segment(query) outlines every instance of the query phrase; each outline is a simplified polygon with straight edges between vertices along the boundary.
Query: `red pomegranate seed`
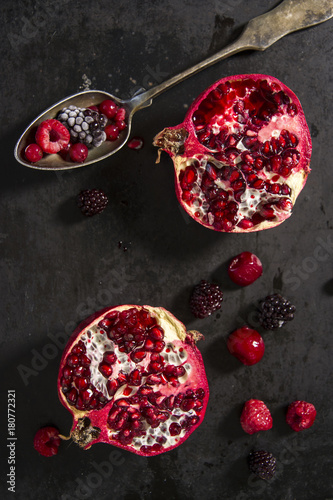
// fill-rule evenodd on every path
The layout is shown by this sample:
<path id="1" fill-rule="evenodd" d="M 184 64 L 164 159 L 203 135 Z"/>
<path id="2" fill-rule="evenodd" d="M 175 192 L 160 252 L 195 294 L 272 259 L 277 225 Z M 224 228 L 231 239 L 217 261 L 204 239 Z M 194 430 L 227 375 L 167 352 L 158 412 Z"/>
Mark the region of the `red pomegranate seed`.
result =
<path id="1" fill-rule="evenodd" d="M 127 144 L 129 148 L 135 150 L 139 150 L 143 148 L 144 142 L 142 138 L 138 137 L 133 137 Z"/>
<path id="2" fill-rule="evenodd" d="M 105 363 L 101 363 L 99 366 L 99 370 L 102 375 L 106 378 L 109 378 L 112 374 L 113 370 L 111 366 Z"/>

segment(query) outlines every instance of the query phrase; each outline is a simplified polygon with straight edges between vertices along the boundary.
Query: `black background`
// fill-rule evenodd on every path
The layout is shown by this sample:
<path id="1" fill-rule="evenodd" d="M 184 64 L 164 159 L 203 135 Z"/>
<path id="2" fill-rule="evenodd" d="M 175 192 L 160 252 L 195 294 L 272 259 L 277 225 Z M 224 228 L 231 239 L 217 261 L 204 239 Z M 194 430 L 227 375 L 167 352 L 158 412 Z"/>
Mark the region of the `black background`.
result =
<path id="1" fill-rule="evenodd" d="M 37 171 L 16 163 L 13 156 L 14 144 L 24 129 L 42 110 L 66 96 L 88 87 L 107 91 L 128 99 L 138 88 L 156 84 L 210 55 L 235 38 L 246 21 L 278 4 L 276 0 L 139 1 L 75 0 L 41 1 L 3 0 L 1 18 L 1 232 L 1 416 L 2 498 L 34 499 L 165 500 L 229 499 L 328 500 L 333 498 L 332 467 L 332 261 L 333 247 L 332 224 L 332 21 L 289 35 L 264 52 L 246 52 L 220 62 L 155 99 L 152 106 L 135 114 L 132 133 L 143 138 L 146 146 L 139 152 L 125 147 L 113 157 L 99 164 L 60 173 Z M 62 350 L 55 341 L 56 335 L 68 336 L 77 324 L 96 309 L 121 303 L 160 305 L 174 313 L 188 328 L 201 330 L 206 339 L 198 345 L 204 358 L 211 395 L 204 422 L 180 448 L 153 458 L 144 458 L 100 443 L 85 452 L 73 444 L 62 444 L 58 456 L 48 459 L 39 456 L 31 444 L 38 427 L 53 422 L 65 435 L 71 428 L 71 417 L 58 400 L 56 390 L 57 372 Z M 312 172 L 290 219 L 275 229 L 246 235 L 221 234 L 205 229 L 188 217 L 179 206 L 174 192 L 172 162 L 165 154 L 156 166 L 156 149 L 152 145 L 153 136 L 164 127 L 179 124 L 192 100 L 213 82 L 229 74 L 252 73 L 272 74 L 292 89 L 301 100 L 313 139 Z M 227 352 L 225 341 L 231 330 L 247 322 L 257 327 L 254 312 L 257 301 L 272 291 L 281 292 L 298 307 L 294 321 L 276 333 L 263 332 L 266 348 L 264 359 L 252 368 L 243 366 Z M 195 320 L 189 312 L 188 299 L 192 287 L 202 278 L 219 282 L 225 294 L 222 310 L 206 320 Z M 225 271 L 230 258 L 245 249 L 256 253 L 263 262 L 264 275 L 250 287 L 241 289 L 230 282 Z M 241 431 L 239 417 L 243 403 L 252 397 L 264 400 L 271 410 L 274 424 L 272 430 L 250 436 Z M 7 491 L 7 390 L 16 392 L 16 494 Z M 315 403 L 318 414 L 312 429 L 295 434 L 285 423 L 285 407 L 296 398 Z M 268 483 L 252 477 L 248 471 L 246 457 L 256 447 L 268 449 L 278 458 L 277 476 Z M 76 207 L 75 197 L 82 188 L 103 187 L 111 200 L 103 215 L 85 219 Z"/>

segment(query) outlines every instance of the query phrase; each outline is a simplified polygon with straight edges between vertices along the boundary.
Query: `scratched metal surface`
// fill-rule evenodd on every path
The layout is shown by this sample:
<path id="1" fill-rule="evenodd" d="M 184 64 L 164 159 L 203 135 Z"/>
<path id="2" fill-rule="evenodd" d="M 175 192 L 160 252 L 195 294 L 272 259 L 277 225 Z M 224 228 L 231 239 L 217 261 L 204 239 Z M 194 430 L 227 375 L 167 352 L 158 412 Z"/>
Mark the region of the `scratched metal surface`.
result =
<path id="1" fill-rule="evenodd" d="M 246 21 L 276 5 L 276 0 L 185 1 L 80 1 L 2 0 L 1 61 L 1 223 L 0 236 L 1 266 L 1 416 L 2 498 L 24 499 L 173 500 L 226 499 L 327 500 L 333 498 L 332 467 L 332 297 L 333 293 L 332 178 L 332 21 L 285 37 L 263 53 L 245 52 L 219 63 L 158 97 L 151 107 L 141 111 L 134 117 L 133 134 L 144 138 L 145 147 L 139 152 L 125 148 L 112 158 L 94 166 L 56 174 L 31 170 L 15 162 L 13 155 L 14 144 L 27 124 L 42 110 L 63 97 L 87 87 L 109 91 L 121 97 L 129 97 L 139 88 L 154 85 L 208 56 L 235 38 Z M 200 345 L 212 394 L 204 422 L 180 448 L 153 458 L 142 458 L 106 445 L 97 445 L 84 452 L 74 445 L 63 445 L 57 457 L 45 460 L 32 449 L 32 438 L 39 427 L 52 422 L 67 434 L 72 419 L 56 398 L 56 377 L 62 349 L 61 343 L 81 320 L 99 308 L 120 303 L 160 305 L 171 311 L 190 328 L 200 330 L 206 337 Z M 182 122 L 187 106 L 204 89 L 222 76 L 250 72 L 271 74 L 285 82 L 301 99 L 313 138 L 312 172 L 290 219 L 276 229 L 248 235 L 220 234 L 207 230 L 188 218 L 179 206 L 174 192 L 172 162 L 165 154 L 157 167 L 152 138 L 164 127 Z M 224 340 L 235 327 L 253 320 L 254 303 L 271 291 L 280 291 L 298 306 L 294 321 L 277 333 L 264 333 L 266 351 L 262 362 L 248 369 L 228 354 Z M 193 320 L 187 303 L 191 288 L 202 278 L 218 281 L 225 293 L 222 311 L 204 320 Z M 231 285 L 225 272 L 228 259 L 244 250 L 254 251 L 264 263 L 264 276 L 254 284 L 242 290 Z M 271 431 L 250 436 L 241 431 L 239 417 L 243 402 L 253 397 L 264 400 L 271 410 L 274 424 Z M 319 415 L 312 429 L 294 434 L 285 423 L 285 407 L 296 398 L 314 402 Z M 8 491 L 7 404 L 7 390 L 16 391 L 16 495 Z M 81 188 L 104 187 L 111 200 L 104 214 L 85 220 L 79 212 L 74 200 Z M 246 457 L 256 447 L 268 448 L 278 459 L 277 475 L 269 482 L 254 479 L 248 472 Z"/>

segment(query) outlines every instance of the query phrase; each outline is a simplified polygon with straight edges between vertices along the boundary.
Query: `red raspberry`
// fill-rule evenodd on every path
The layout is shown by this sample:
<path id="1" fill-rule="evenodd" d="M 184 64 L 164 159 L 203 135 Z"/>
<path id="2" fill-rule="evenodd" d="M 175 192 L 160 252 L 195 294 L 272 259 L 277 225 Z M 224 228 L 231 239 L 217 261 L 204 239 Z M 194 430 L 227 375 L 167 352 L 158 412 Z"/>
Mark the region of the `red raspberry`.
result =
<path id="1" fill-rule="evenodd" d="M 53 427 L 50 426 L 39 429 L 35 435 L 33 443 L 35 450 L 39 452 L 42 455 L 46 457 L 50 457 L 58 453 L 58 448 L 60 444 L 61 440 L 59 436 L 59 430 Z"/>
<path id="2" fill-rule="evenodd" d="M 110 99 L 106 99 L 99 105 L 99 109 L 100 113 L 105 114 L 108 119 L 112 119 L 116 114 L 118 108 L 116 103 L 112 100 Z"/>
<path id="3" fill-rule="evenodd" d="M 39 125 L 37 129 L 35 138 L 37 143 L 42 149 L 46 153 L 52 154 L 57 153 L 65 147 L 69 143 L 70 137 L 70 133 L 66 127 L 59 121 L 54 119 L 50 119 L 44 121 Z"/>
<path id="4" fill-rule="evenodd" d="M 263 401 L 255 399 L 251 399 L 246 401 L 244 405 L 240 419 L 241 425 L 243 429 L 246 433 L 251 434 L 255 433 L 259 431 L 268 430 L 272 428 L 272 418 L 269 410 Z"/>
<path id="5" fill-rule="evenodd" d="M 125 108 L 118 108 L 118 109 L 115 116 L 115 120 L 125 121 L 126 116 L 126 112 Z"/>
<path id="6" fill-rule="evenodd" d="M 251 284 L 259 278 L 262 274 L 262 264 L 258 257 L 250 252 L 246 251 L 234 257 L 231 261 L 228 268 L 228 273 L 231 280 L 235 283 L 241 286 L 247 286 Z"/>
<path id="7" fill-rule="evenodd" d="M 250 366 L 259 362 L 263 357 L 265 348 L 264 346 L 264 342 L 260 334 L 255 330 L 247 326 L 243 326 L 230 334 L 227 340 L 227 347 L 230 353 L 240 360 L 245 365 Z"/>
<path id="8" fill-rule="evenodd" d="M 294 431 L 298 432 L 309 428 L 313 425 L 316 415 L 316 410 L 313 404 L 303 401 L 295 401 L 289 405 L 286 416 L 286 420 L 289 425 Z"/>
<path id="9" fill-rule="evenodd" d="M 26 147 L 25 152 L 25 156 L 28 161 L 32 163 L 34 163 L 40 160 L 43 156 L 43 152 L 41 148 L 38 144 L 32 143 Z"/>
<path id="10" fill-rule="evenodd" d="M 69 153 L 70 153 L 70 157 L 73 162 L 79 163 L 83 163 L 86 159 L 88 155 L 88 148 L 85 144 L 81 143 L 76 143 L 71 146 Z"/>

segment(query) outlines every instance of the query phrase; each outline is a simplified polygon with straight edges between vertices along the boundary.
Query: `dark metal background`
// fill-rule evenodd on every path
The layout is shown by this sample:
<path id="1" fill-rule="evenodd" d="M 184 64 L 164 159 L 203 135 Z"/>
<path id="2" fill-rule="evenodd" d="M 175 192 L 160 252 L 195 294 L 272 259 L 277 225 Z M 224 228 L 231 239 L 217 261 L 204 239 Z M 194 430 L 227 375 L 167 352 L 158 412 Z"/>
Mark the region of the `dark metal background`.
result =
<path id="1" fill-rule="evenodd" d="M 136 113 L 132 133 L 144 137 L 146 147 L 138 152 L 126 148 L 101 164 L 63 173 L 41 172 L 25 168 L 13 159 L 14 144 L 28 123 L 47 106 L 87 86 L 128 98 L 139 87 L 153 85 L 203 59 L 235 38 L 245 22 L 279 3 L 275 0 L 178 1 L 38 0 L 3 0 L 1 16 L 1 221 L 0 238 L 1 260 L 1 417 L 2 497 L 28 500 L 65 499 L 130 500 L 248 500 L 252 499 L 301 500 L 327 500 L 333 498 L 332 469 L 332 296 L 333 292 L 332 271 L 332 89 L 332 21 L 285 37 L 264 53 L 246 52 L 221 62 L 158 97 L 151 107 Z M 56 398 L 56 379 L 64 338 L 89 314 L 105 306 L 123 303 L 160 305 L 172 311 L 188 328 L 201 330 L 206 339 L 200 344 L 212 393 L 204 422 L 180 448 L 153 458 L 144 458 L 101 444 L 83 453 L 76 445 L 63 444 L 57 457 L 48 460 L 38 455 L 31 446 L 35 431 L 51 421 L 68 434 L 72 419 Z M 151 145 L 154 135 L 164 127 L 181 123 L 188 106 L 200 92 L 222 76 L 249 72 L 272 74 L 290 87 L 302 102 L 313 139 L 312 173 L 297 202 L 292 217 L 278 228 L 248 235 L 219 234 L 204 228 L 185 215 L 174 195 L 172 162 L 165 154 L 156 166 L 156 149 Z M 278 332 L 263 332 L 266 348 L 264 359 L 257 365 L 245 368 L 227 352 L 225 340 L 233 328 L 255 320 L 253 313 L 257 300 L 276 290 L 291 299 L 297 307 L 296 319 Z M 191 288 L 203 277 L 219 282 L 225 294 L 222 310 L 206 320 L 194 320 L 189 311 L 188 299 Z M 243 250 L 254 251 L 264 263 L 264 275 L 253 285 L 244 289 L 231 285 L 225 270 L 229 259 Z M 252 397 L 264 400 L 273 414 L 273 429 L 250 437 L 241 430 L 239 418 L 243 402 Z M 7 491 L 7 390 L 16 390 L 16 495 Z M 285 422 L 285 407 L 296 398 L 314 402 L 319 415 L 312 428 L 299 434 L 292 431 Z M 269 449 L 278 459 L 277 475 L 269 483 L 250 477 L 245 457 L 256 447 Z M 111 200 L 104 214 L 85 220 L 74 203 L 81 188 L 104 187 Z"/>

